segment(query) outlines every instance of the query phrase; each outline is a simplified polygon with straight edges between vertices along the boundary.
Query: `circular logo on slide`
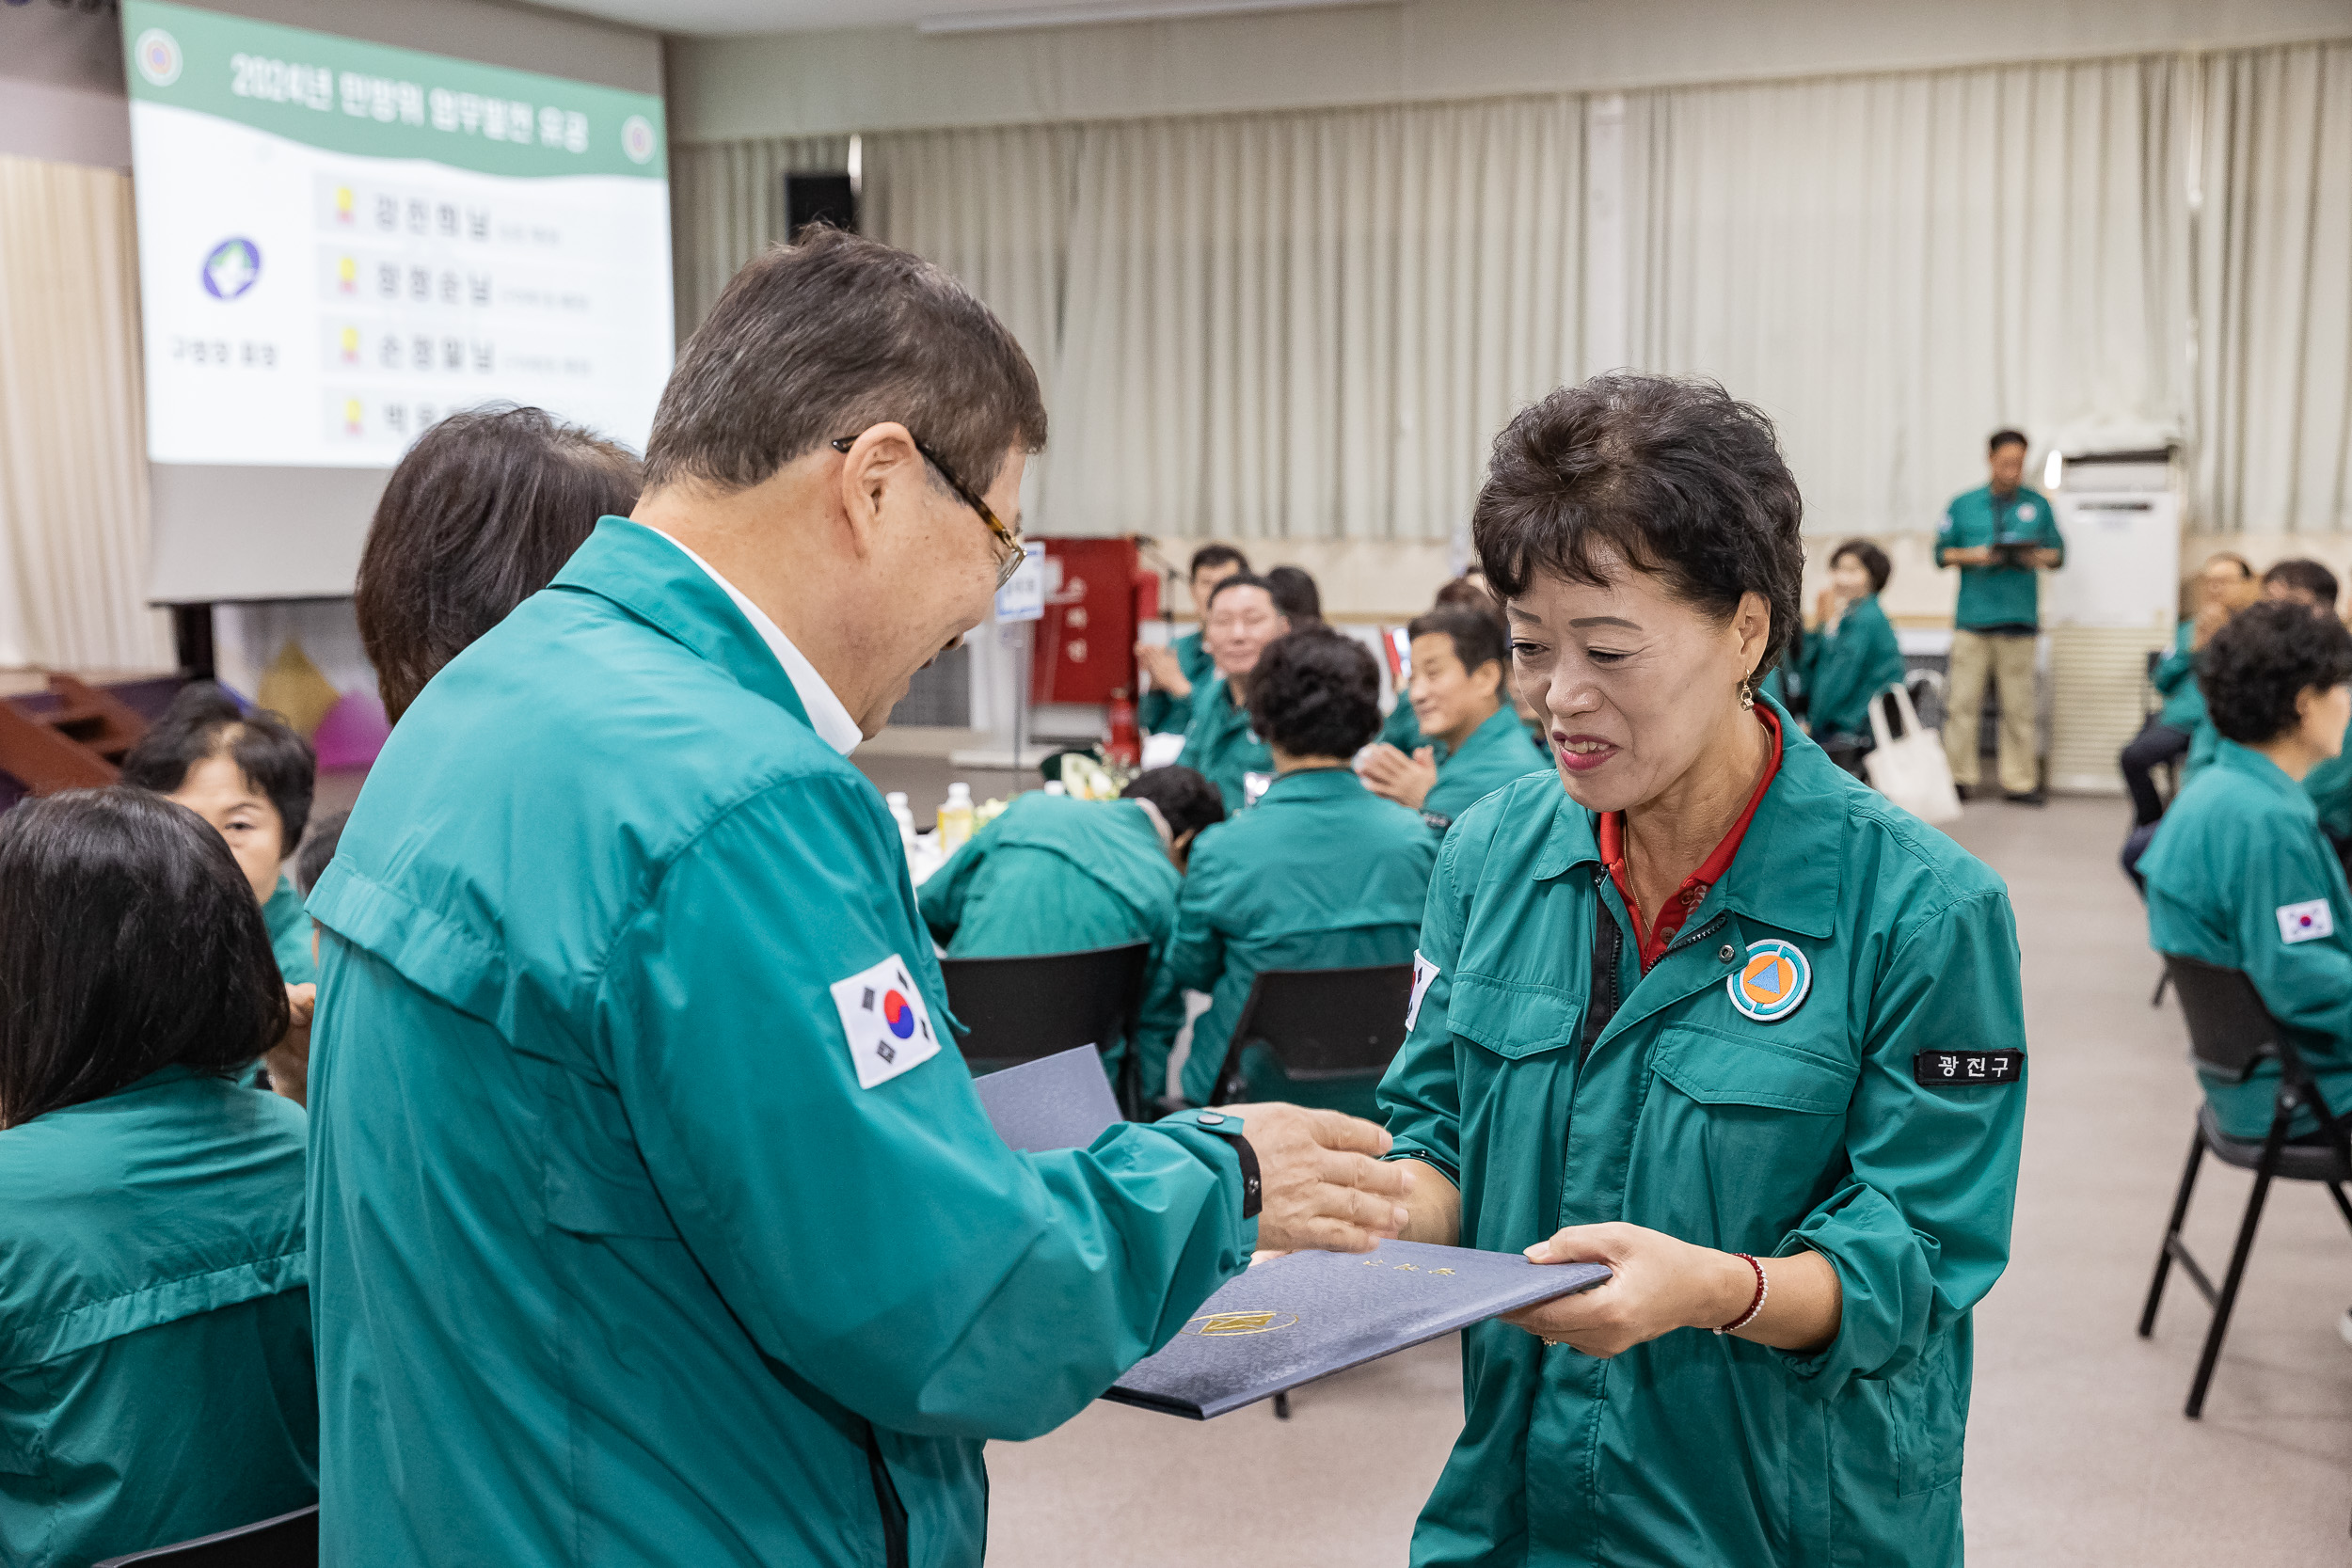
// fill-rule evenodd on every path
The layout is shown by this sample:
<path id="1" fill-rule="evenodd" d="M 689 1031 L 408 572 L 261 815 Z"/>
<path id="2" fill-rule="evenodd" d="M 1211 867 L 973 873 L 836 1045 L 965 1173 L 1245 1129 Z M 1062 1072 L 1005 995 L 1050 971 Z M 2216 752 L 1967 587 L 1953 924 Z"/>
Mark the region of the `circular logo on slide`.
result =
<path id="1" fill-rule="evenodd" d="M 236 299 L 250 290 L 258 278 L 261 263 L 258 248 L 250 239 L 234 237 L 219 242 L 206 256 L 201 274 L 204 288 L 213 297 L 226 301 Z"/>
<path id="2" fill-rule="evenodd" d="M 134 54 L 139 71 L 152 86 L 167 87 L 174 83 L 182 73 L 183 56 L 175 38 L 167 31 L 159 27 L 151 27 L 143 31 L 135 40 Z"/>
<path id="3" fill-rule="evenodd" d="M 882 1000 L 882 1013 L 885 1023 L 895 1037 L 902 1040 L 911 1037 L 916 1028 L 914 1007 L 900 992 L 894 989 L 887 991 Z"/>
<path id="4" fill-rule="evenodd" d="M 642 165 L 650 161 L 655 150 L 655 135 L 649 121 L 642 116 L 631 115 L 624 122 L 621 129 L 621 145 L 626 156 L 635 163 Z"/>

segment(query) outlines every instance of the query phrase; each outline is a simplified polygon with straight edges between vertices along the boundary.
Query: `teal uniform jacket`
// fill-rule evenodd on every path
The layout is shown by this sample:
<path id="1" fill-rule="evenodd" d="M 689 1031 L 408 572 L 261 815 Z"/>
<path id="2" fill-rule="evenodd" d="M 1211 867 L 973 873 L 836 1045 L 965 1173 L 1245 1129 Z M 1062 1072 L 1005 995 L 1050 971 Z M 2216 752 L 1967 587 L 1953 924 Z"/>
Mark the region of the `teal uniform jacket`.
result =
<path id="1" fill-rule="evenodd" d="M 1215 676 L 1207 684 L 1196 687 L 1192 717 L 1178 765 L 1194 768 L 1217 786 L 1228 814 L 1238 813 L 1248 804 L 1245 776 L 1253 772 L 1270 774 L 1275 770 L 1270 751 L 1251 729 L 1248 712 L 1233 702 L 1223 677 Z"/>
<path id="2" fill-rule="evenodd" d="M 2200 774 L 2217 759 L 2219 749 L 2224 743 L 2209 714 L 2201 714 L 2190 732 L 2190 746 L 2181 765 L 2180 788 L 2185 790 L 2188 782 Z"/>
<path id="3" fill-rule="evenodd" d="M 2159 721 L 2174 729 L 2191 733 L 2205 717 L 2206 708 L 2195 673 L 2196 653 L 2193 645 L 2194 623 L 2185 619 L 2179 624 L 2172 649 L 2156 664 L 2151 674 L 2151 683 L 2165 699 L 2158 716 Z"/>
<path id="4" fill-rule="evenodd" d="M 0 1133 L 0 1560 L 15 1568 L 68 1568 L 220 1531 L 309 1506 L 316 1499 L 318 1420 L 304 1246 L 305 1113 L 285 1098 L 173 1066 L 103 1098 L 49 1113 Z"/>
<path id="5" fill-rule="evenodd" d="M 987 1508 L 982 1439 L 1038 1435 L 1082 1409 L 1247 1262 L 1238 1159 L 1223 1136 L 1189 1125 L 1113 1128 L 1089 1149 L 1017 1155 L 989 1127 L 959 1053 L 939 1046 L 951 1020 L 890 815 L 870 784 L 817 736 L 773 652 L 709 576 L 652 530 L 608 516 L 556 579 L 441 671 L 376 762 L 310 909 L 326 933 L 312 1074 L 311 1275 L 320 1356 L 322 1560 L 344 1567 L 632 1562 L 965 1568 L 981 1561 Z"/>
<path id="6" fill-rule="evenodd" d="M 282 874 L 275 890 L 262 910 L 281 977 L 289 986 L 315 982 L 317 975 L 312 942 L 312 927 L 303 900 L 289 878 Z"/>
<path id="7" fill-rule="evenodd" d="M 1781 664 L 1777 662 L 1765 674 L 1756 687 L 1757 695 L 1770 698 L 1785 709 L 1788 706 L 1785 672 Z"/>
<path id="8" fill-rule="evenodd" d="M 2235 742 L 2221 740 L 2214 762 L 2173 800 L 2138 865 L 2146 884 L 2151 946 L 2244 972 L 2312 1070 L 2331 1111 L 2352 1110 L 2352 900 L 2339 859 L 2320 834 L 2312 800 L 2267 757 Z M 2243 1084 L 2231 1085 L 2200 1073 L 2204 1092 L 2225 1134 L 2260 1139 L 2271 1126 L 2279 1071 L 2266 1060 Z M 2303 1113 L 2295 1131 L 2308 1132 L 2317 1124 Z"/>
<path id="9" fill-rule="evenodd" d="M 1018 796 L 924 883 L 917 899 L 922 918 L 950 958 L 987 958 L 1081 951 L 1143 942 L 1150 944 L 1149 976 L 1165 960 L 1182 879 L 1144 808 L 1133 800 L 1092 802 L 1031 791 Z M 1124 1042 L 1105 1052 L 1105 1069 L 1116 1069 Z"/>
<path id="10" fill-rule="evenodd" d="M 2004 540 L 2026 542 L 2063 553 L 2065 544 L 2047 499 L 2021 485 L 2005 503 L 1996 502 L 1989 486 L 1964 493 L 1950 502 L 1935 541 L 1935 560 L 1941 566 L 1947 548 L 1981 546 Z M 1961 566 L 1962 580 L 1953 622 L 1962 629 L 2038 625 L 2038 577 L 2036 569 L 2022 565 Z"/>
<path id="11" fill-rule="evenodd" d="M 1492 1321 L 1464 1334 L 1465 1430 L 1415 1532 L 1414 1564 L 1639 1564 L 1676 1568 L 1962 1563 L 1961 1471 L 1971 1373 L 1972 1311 L 2005 1268 L 2026 1103 L 2023 1084 L 1934 1088 L 1915 1081 L 1915 1056 L 2024 1047 L 2019 953 L 2004 884 L 1955 845 L 1845 774 L 1784 719 L 1784 758 L 1731 865 L 1646 976 L 1618 894 L 1599 863 L 1595 818 L 1553 781 L 1530 776 L 1471 808 L 1440 849 L 1418 951 L 1426 967 L 1408 1039 L 1379 1089 L 1397 1156 L 1424 1160 L 1459 1185 L 1462 1245 L 1515 1252 L 1568 1226 L 1622 1220 L 1710 1247 L 1771 1257 L 1807 1246 L 1833 1260 L 1844 1292 L 1839 1333 L 1810 1356 L 1684 1328 L 1601 1361 Z M 1809 984 L 1773 1022 L 1736 1007 L 1729 988 L 1761 958 L 1759 942 L 1802 953 Z M 1597 917 L 1619 925 L 1621 1006 L 1580 1065 Z"/>
<path id="12" fill-rule="evenodd" d="M 1138 726 L 1144 734 L 1183 733 L 1187 729 L 1198 689 L 1215 674 L 1214 662 L 1205 648 L 1201 633 L 1197 630 L 1175 640 L 1170 646 L 1183 673 L 1195 689 L 1182 698 L 1155 688 L 1145 692 L 1138 707 Z"/>
<path id="13" fill-rule="evenodd" d="M 1260 970 L 1343 968 L 1409 963 L 1437 843 L 1414 813 L 1372 794 L 1350 769 L 1342 768 L 1295 771 L 1274 781 L 1253 810 L 1200 833 L 1191 851 L 1169 955 L 1145 1010 L 1141 1061 L 1147 1093 L 1159 1090 L 1184 1014 L 1183 990 L 1208 991 L 1213 1003 L 1196 1022 L 1181 1085 L 1185 1101 L 1206 1104 L 1216 1085 L 1232 1032 Z M 1371 1114 L 1370 1085 L 1351 1098 L 1318 1099 L 1311 1085 L 1292 1087 L 1270 1058 L 1250 1064 L 1252 1099 L 1284 1099 Z"/>
<path id="14" fill-rule="evenodd" d="M 2336 757 L 2324 760 L 2311 770 L 2303 782 L 2304 792 L 2312 800 L 2320 826 L 2338 843 L 2352 841 L 2352 726 L 2346 726 L 2344 748 Z"/>
<path id="15" fill-rule="evenodd" d="M 1476 800 L 1542 766 L 1544 760 L 1530 749 L 1528 728 L 1507 704 L 1486 720 L 1466 738 L 1460 749 L 1448 754 L 1439 764 L 1438 781 L 1423 800 L 1422 810 L 1425 821 L 1441 833 Z"/>
<path id="16" fill-rule="evenodd" d="M 1904 679 L 1904 664 L 1896 636 L 1874 594 L 1861 597 L 1849 606 L 1833 631 L 1827 627 L 1806 634 L 1803 676 L 1808 703 L 1808 722 L 1814 736 L 1841 734 L 1870 736 L 1869 705 L 1872 699 Z"/>
<path id="17" fill-rule="evenodd" d="M 1386 717 L 1377 739 L 1410 756 L 1422 746 L 1433 746 L 1441 761 L 1444 750 L 1442 743 L 1431 740 L 1422 729 L 1411 703 L 1403 692 L 1399 692 L 1393 707 Z"/>

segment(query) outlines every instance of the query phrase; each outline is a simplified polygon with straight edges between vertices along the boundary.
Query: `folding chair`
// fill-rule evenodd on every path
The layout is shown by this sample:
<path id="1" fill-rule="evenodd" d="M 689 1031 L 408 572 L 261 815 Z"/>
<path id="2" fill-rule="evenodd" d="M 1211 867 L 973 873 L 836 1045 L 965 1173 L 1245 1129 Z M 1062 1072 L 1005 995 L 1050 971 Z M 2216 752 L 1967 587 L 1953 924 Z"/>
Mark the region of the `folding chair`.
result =
<path id="1" fill-rule="evenodd" d="M 2272 1180 L 2322 1181 L 2350 1227 L 2352 1211 L 2342 1183 L 2352 1180 L 2352 1123 L 2332 1114 L 2293 1044 L 2278 1027 L 2245 973 L 2167 953 L 2166 968 L 2186 1021 L 2195 1060 L 2210 1075 L 2242 1085 L 2265 1058 L 2279 1061 L 2280 1077 L 2271 1126 L 2263 1140 L 2231 1138 L 2222 1132 L 2209 1104 L 2201 1104 L 2185 1168 L 2165 1232 L 2137 1333 L 2146 1338 L 2152 1332 L 2170 1267 L 2176 1260 L 2214 1311 L 2185 1408 L 2188 1418 L 2199 1418 Z M 2217 1291 L 2179 1236 L 2202 1159 L 2209 1150 L 2226 1164 L 2254 1172 L 2255 1180 L 2225 1276 Z M 2299 1109 L 2308 1109 L 2319 1122 L 2319 1133 L 2290 1141 L 2291 1124 Z"/>
<path id="2" fill-rule="evenodd" d="M 1410 964 L 1325 970 L 1267 970 L 1257 974 L 1232 1036 L 1211 1103 L 1229 1103 L 1248 1091 L 1243 1056 L 1251 1044 L 1266 1045 L 1288 1076 L 1306 1083 L 1379 1078 L 1404 1041 L 1412 981 Z"/>
<path id="3" fill-rule="evenodd" d="M 1118 1086 L 1122 1115 L 1138 1116 L 1138 1075 L 1133 1044 L 1143 999 L 1150 944 L 1139 942 L 1105 948 L 1034 956 L 944 959 L 941 966 L 953 1013 L 969 1031 L 961 1047 L 976 1073 L 1013 1066 L 1086 1044 L 1105 1051 L 1123 1040 L 1128 1042 Z"/>
<path id="4" fill-rule="evenodd" d="M 188 1541 L 109 1559 L 94 1564 L 92 1568 L 129 1568 L 133 1565 L 149 1565 L 152 1568 L 317 1568 L 319 1561 L 318 1507 L 312 1506 L 243 1527 Z"/>

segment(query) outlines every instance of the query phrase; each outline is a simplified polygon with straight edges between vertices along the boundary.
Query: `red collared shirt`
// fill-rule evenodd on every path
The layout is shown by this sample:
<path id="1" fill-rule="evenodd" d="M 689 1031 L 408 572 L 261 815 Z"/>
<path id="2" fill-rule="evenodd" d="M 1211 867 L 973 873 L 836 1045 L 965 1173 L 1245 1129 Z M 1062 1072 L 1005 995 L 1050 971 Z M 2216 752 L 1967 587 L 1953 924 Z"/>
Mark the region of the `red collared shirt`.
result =
<path id="1" fill-rule="evenodd" d="M 1732 863 L 1753 817 L 1780 768 L 1783 747 L 1779 724 L 1768 706 L 1759 704 L 1753 711 L 1771 737 L 1770 754 L 1761 777 L 1744 810 L 1700 866 L 1689 876 L 1657 916 L 1654 926 L 1645 927 L 1629 879 L 1622 812 L 1603 813 L 1598 823 L 1598 850 L 1640 937 L 1640 966 L 1645 974 L 1667 950 L 1686 920 Z"/>

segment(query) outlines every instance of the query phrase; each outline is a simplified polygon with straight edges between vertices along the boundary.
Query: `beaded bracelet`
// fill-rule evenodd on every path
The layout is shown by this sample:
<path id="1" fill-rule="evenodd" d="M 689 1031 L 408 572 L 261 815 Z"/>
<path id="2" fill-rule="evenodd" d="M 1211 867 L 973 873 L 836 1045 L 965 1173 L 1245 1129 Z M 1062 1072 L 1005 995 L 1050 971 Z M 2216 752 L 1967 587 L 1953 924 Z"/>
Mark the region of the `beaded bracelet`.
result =
<path id="1" fill-rule="evenodd" d="M 1755 1294 L 1745 1312 L 1735 1321 L 1711 1331 L 1717 1335 L 1733 1333 L 1749 1325 L 1760 1312 L 1769 1291 L 1769 1284 L 1766 1273 L 1758 1259 L 1751 1255 L 1740 1253 L 1733 1255 L 1740 1258 L 1749 1264 L 1756 1274 L 1756 1283 Z"/>

